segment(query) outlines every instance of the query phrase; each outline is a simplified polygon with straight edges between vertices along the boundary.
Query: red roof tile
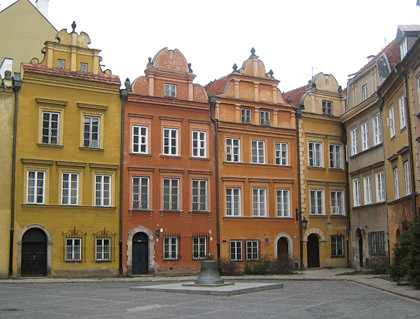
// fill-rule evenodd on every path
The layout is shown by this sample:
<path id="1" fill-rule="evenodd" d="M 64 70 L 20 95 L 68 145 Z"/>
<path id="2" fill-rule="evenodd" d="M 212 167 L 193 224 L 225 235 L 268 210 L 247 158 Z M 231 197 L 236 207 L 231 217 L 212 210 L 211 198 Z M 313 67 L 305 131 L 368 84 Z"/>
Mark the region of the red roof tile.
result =
<path id="1" fill-rule="evenodd" d="M 305 94 L 307 87 L 308 89 L 308 84 L 305 85 L 287 92 L 283 93 L 283 96 L 286 101 L 290 96 L 291 100 L 291 104 L 298 107 L 301 97 Z"/>
<path id="2" fill-rule="evenodd" d="M 76 72 L 64 69 L 53 68 L 49 68 L 42 65 L 24 64 L 23 67 L 25 72 L 30 72 L 61 77 L 73 78 L 82 80 L 113 84 L 120 85 L 120 80 L 118 76 L 114 75 L 110 75 L 102 73 L 100 74 L 95 74 L 87 72 Z"/>
<path id="3" fill-rule="evenodd" d="M 227 76 L 221 78 L 211 82 L 206 85 L 205 88 L 207 92 L 208 95 L 224 93 L 226 86 L 227 85 L 229 81 L 229 77 Z"/>

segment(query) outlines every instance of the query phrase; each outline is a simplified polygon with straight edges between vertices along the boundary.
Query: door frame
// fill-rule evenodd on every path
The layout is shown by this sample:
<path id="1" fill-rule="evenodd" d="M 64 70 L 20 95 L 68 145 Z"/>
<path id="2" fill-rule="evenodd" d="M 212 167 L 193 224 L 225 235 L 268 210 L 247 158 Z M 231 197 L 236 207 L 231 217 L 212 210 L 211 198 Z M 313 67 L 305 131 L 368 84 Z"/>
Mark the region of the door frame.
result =
<path id="1" fill-rule="evenodd" d="M 134 235 L 140 232 L 145 233 L 148 237 L 148 250 L 149 256 L 148 267 L 149 273 L 154 272 L 155 268 L 155 241 L 153 233 L 151 230 L 143 226 L 139 226 L 130 230 L 127 237 L 127 246 L 126 244 L 127 249 L 126 253 L 127 257 L 127 261 L 126 265 L 128 274 L 132 274 L 132 243 Z"/>
<path id="2" fill-rule="evenodd" d="M 134 276 L 134 261 L 138 261 L 138 257 L 137 254 L 142 255 L 142 251 L 144 248 L 147 258 L 146 262 L 139 261 L 138 265 L 137 270 L 142 270 L 144 264 L 147 264 L 145 265 L 146 269 L 146 272 L 139 272 L 135 274 L 148 274 L 149 270 L 149 263 L 148 258 L 149 252 L 148 243 L 149 239 L 147 234 L 143 232 L 138 232 L 140 233 L 136 233 L 133 237 L 132 250 L 132 261 L 133 259 L 132 266 L 132 273 Z M 147 242 L 145 243 L 134 241 L 134 239 L 137 235 L 141 236 Z M 135 254 L 136 250 L 137 251 L 136 255 L 137 257 L 136 259 L 134 258 Z M 135 249 L 135 247 L 137 247 L 140 249 Z"/>
<path id="3" fill-rule="evenodd" d="M 286 233 L 282 233 L 278 235 L 277 235 L 274 242 L 274 259 L 277 260 L 278 258 L 278 249 L 277 245 L 278 241 L 280 238 L 284 238 L 287 240 L 288 244 L 288 257 L 292 259 L 293 259 L 293 241 L 291 237 L 291 236 Z"/>
<path id="4" fill-rule="evenodd" d="M 312 234 L 308 235 L 307 242 L 307 266 L 308 268 L 312 267 L 317 268 L 315 267 L 320 267 L 320 239 L 317 233 L 310 233 Z M 309 259 L 310 243 L 310 237 L 312 238 L 316 238 L 317 246 L 317 257 L 318 265 L 316 266 L 310 266 L 309 263 L 310 257 Z"/>

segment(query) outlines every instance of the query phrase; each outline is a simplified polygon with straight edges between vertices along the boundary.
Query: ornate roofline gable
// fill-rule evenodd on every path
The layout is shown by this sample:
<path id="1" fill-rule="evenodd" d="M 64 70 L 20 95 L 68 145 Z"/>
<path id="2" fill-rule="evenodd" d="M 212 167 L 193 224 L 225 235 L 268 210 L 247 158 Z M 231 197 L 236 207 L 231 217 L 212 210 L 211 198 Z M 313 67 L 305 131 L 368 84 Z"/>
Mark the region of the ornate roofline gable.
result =
<path id="1" fill-rule="evenodd" d="M 274 80 L 276 79 L 273 76 L 273 71 L 266 72 L 265 66 L 264 64 L 255 53 L 257 51 L 253 48 L 252 47 L 250 57 L 243 62 L 241 69 L 238 70 L 238 73 L 249 76 L 253 77 L 264 78 Z"/>
<path id="2" fill-rule="evenodd" d="M 149 58 L 149 61 L 146 67 L 146 71 L 152 69 L 162 71 L 179 73 L 184 74 L 192 75 L 194 74 L 191 68 L 191 64 L 187 63 L 187 61 L 185 57 L 178 49 L 170 50 L 166 47 L 157 52 L 153 59 Z"/>
<path id="3" fill-rule="evenodd" d="M 67 29 L 63 29 L 58 32 L 56 38 L 59 44 L 77 46 L 83 48 L 88 48 L 88 46 L 91 42 L 89 35 L 83 31 L 78 34 L 77 34 L 76 30 L 75 32 L 76 24 L 73 20 L 72 27 L 72 31 L 68 33 Z"/>
<path id="4" fill-rule="evenodd" d="M 315 85 L 316 89 L 320 90 L 333 92 L 336 93 L 340 91 L 338 90 L 341 90 L 337 80 L 336 79 L 332 74 L 325 74 L 322 72 L 320 72 L 313 76 L 312 81 Z"/>

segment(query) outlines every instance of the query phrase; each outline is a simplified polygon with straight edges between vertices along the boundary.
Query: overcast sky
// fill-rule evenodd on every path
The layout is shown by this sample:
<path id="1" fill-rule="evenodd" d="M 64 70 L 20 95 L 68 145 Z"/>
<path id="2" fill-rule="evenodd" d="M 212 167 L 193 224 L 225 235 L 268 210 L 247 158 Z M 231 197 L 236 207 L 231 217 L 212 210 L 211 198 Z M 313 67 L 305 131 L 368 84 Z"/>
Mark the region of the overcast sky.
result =
<path id="1" fill-rule="evenodd" d="M 102 50 L 103 64 L 124 81 L 127 76 L 131 81 L 144 74 L 148 56 L 152 57 L 163 47 L 179 49 L 184 55 L 197 76 L 195 82 L 204 85 L 231 72 L 234 63 L 241 67 L 243 61 L 248 58 L 252 46 L 265 65 L 267 72 L 272 69 L 276 78 L 281 81 L 279 87 L 281 91 L 287 91 L 306 84 L 313 73 L 323 72 L 333 74 L 344 88 L 349 74 L 356 72 L 368 61 L 367 56 L 376 54 L 396 36 L 397 26 L 401 24 L 420 24 L 420 7 L 416 6 L 416 0 L 355 0 L 351 1 L 337 0 L 214 0 L 210 1 L 192 0 L 50 0 L 48 19 L 59 30 L 69 27 L 74 19 L 77 24 L 76 32 L 84 31 L 89 34 L 92 42 L 90 47 Z M 0 10 L 11 4 L 15 0 L 0 0 Z"/>

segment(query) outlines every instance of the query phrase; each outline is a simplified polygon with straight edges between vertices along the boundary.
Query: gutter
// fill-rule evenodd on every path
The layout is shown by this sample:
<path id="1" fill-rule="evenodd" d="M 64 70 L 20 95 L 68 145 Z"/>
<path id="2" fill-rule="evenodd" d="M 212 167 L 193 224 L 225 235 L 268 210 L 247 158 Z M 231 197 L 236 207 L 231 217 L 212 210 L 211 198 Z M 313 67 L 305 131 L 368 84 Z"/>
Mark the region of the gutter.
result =
<path id="1" fill-rule="evenodd" d="M 300 156 L 300 150 L 299 129 L 299 119 L 302 113 L 301 109 L 296 107 L 295 111 L 296 115 L 295 117 L 296 121 L 296 132 L 297 146 L 298 178 L 298 209 L 299 227 L 300 249 L 300 268 L 302 269 L 304 268 L 303 259 L 303 247 L 302 228 L 301 219 L 302 221 L 301 214 L 302 214 L 301 207 L 301 177 Z"/>
<path id="2" fill-rule="evenodd" d="M 349 154 L 344 154 L 346 155 L 345 159 L 345 163 L 346 189 L 345 193 L 346 199 L 345 197 L 346 213 L 347 211 L 346 218 L 346 240 L 347 262 L 347 267 L 351 267 L 350 260 L 350 251 L 349 242 L 351 231 L 351 216 L 350 212 L 351 210 L 350 206 L 349 173 L 347 155 Z M 341 123 L 342 138 L 343 145 L 347 145 L 347 140 L 346 129 L 344 123 Z M 347 148 L 345 148 L 345 149 L 347 153 Z"/>
<path id="3" fill-rule="evenodd" d="M 13 78 L 13 88 L 15 95 L 14 115 L 13 122 L 13 137 L 12 160 L 12 166 L 11 197 L 11 217 L 10 232 L 9 269 L 9 277 L 12 277 L 13 273 L 13 261 L 14 239 L 14 233 L 15 199 L 15 186 L 16 164 L 16 153 L 17 131 L 18 105 L 18 95 L 22 85 L 21 74 L 16 72 Z"/>

